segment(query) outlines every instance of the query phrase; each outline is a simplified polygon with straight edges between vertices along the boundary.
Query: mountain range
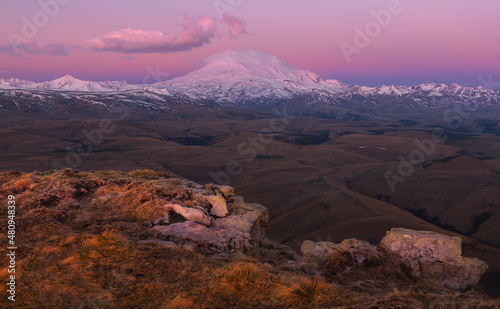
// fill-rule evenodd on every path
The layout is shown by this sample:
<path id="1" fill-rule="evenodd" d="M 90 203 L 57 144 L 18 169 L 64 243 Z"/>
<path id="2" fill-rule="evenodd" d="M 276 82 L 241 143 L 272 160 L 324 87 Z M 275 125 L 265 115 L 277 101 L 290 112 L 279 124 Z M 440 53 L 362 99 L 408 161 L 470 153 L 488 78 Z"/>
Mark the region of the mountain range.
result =
<path id="1" fill-rule="evenodd" d="M 22 99 L 25 103 L 34 104 L 63 97 L 67 99 L 84 100 L 92 99 L 95 103 L 106 104 L 109 100 L 141 104 L 146 104 L 152 108 L 159 104 L 167 105 L 188 103 L 207 104 L 230 107 L 261 109 L 287 104 L 298 113 L 307 114 L 322 114 L 335 117 L 338 108 L 361 111 L 385 111 L 430 110 L 453 107 L 459 105 L 470 111 L 480 110 L 487 111 L 500 111 L 500 91 L 481 87 L 463 87 L 456 84 L 449 85 L 436 83 L 422 84 L 408 87 L 395 85 L 374 87 L 345 84 L 337 80 L 325 79 L 310 71 L 299 69 L 270 53 L 259 50 L 231 50 L 206 58 L 199 69 L 177 78 L 152 84 L 129 84 L 125 81 L 85 81 L 67 75 L 57 79 L 39 83 L 11 78 L 0 79 L 0 98 Z"/>

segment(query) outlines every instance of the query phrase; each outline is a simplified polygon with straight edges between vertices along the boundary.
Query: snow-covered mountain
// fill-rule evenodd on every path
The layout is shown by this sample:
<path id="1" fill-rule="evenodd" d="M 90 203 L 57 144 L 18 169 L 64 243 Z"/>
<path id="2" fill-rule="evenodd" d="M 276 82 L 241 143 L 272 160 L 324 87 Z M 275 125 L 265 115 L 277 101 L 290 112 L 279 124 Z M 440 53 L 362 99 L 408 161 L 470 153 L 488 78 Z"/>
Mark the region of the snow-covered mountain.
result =
<path id="1" fill-rule="evenodd" d="M 343 92 L 343 97 L 349 97 L 355 95 L 359 95 L 368 97 L 379 96 L 391 96 L 395 98 L 402 97 L 428 98 L 447 97 L 454 97 L 457 99 L 477 99 L 482 98 L 486 100 L 494 99 L 498 99 L 500 92 L 497 90 L 493 90 L 483 87 L 463 87 L 456 84 L 449 85 L 443 84 L 432 83 L 428 84 L 423 84 L 409 87 L 403 86 L 389 86 L 369 87 L 354 85 L 350 85 L 345 88 Z"/>
<path id="2" fill-rule="evenodd" d="M 309 71 L 296 68 L 270 53 L 259 50 L 231 50 L 210 57 L 204 60 L 202 68 L 180 77 L 153 85 L 159 88 L 165 88 L 174 93 L 179 92 L 183 93 L 194 99 L 210 99 L 220 103 L 243 102 L 255 102 L 260 101 L 264 102 L 291 99 L 297 96 L 313 92 L 325 92 L 329 95 L 340 94 L 343 90 L 343 84 L 334 80 L 325 81 L 316 74 Z"/>
<path id="3" fill-rule="evenodd" d="M 0 89 L 11 89 L 28 88 L 37 83 L 29 81 L 21 80 L 17 78 L 1 78 L 0 81 Z"/>
<path id="4" fill-rule="evenodd" d="M 6 78 L 0 79 L 0 89 L 11 89 L 34 90 L 40 89 L 43 90 L 67 91 L 80 92 L 97 92 L 118 91 L 138 88 L 130 85 L 125 81 L 121 82 L 117 81 L 104 81 L 102 82 L 86 81 L 75 78 L 69 74 L 53 80 L 39 83 L 21 80 L 14 78 Z"/>
<path id="5" fill-rule="evenodd" d="M 408 87 L 391 85 L 387 86 L 371 87 L 344 84 L 336 80 L 324 80 L 315 73 L 297 68 L 272 54 L 261 50 L 231 50 L 210 57 L 204 60 L 201 67 L 197 70 L 171 80 L 149 85 L 131 85 L 126 82 L 107 81 L 99 82 L 80 80 L 68 75 L 54 80 L 38 83 L 16 79 L 0 79 L 0 94 L 11 98 L 22 95 L 25 99 L 29 93 L 39 95 L 51 93 L 59 93 L 65 97 L 74 96 L 104 94 L 121 100 L 125 97 L 129 101 L 145 98 L 153 105 L 156 100 L 164 102 L 169 99 L 198 103 L 211 102 L 222 106 L 256 108 L 271 107 L 293 99 L 295 106 L 302 105 L 303 109 L 330 106 L 340 106 L 350 108 L 368 108 L 381 105 L 385 108 L 432 109 L 459 104 L 463 104 L 473 108 L 482 108 L 500 110 L 500 91 L 488 89 L 484 87 L 462 87 L 456 84 L 449 85 L 432 83 Z"/>
<path id="6" fill-rule="evenodd" d="M 106 81 L 102 82 L 86 81 L 77 79 L 70 75 L 66 75 L 62 77 L 54 80 L 31 85 L 28 87 L 30 88 L 50 90 L 71 91 L 80 92 L 99 92 L 114 91 L 125 90 L 129 88 L 128 82 Z"/>

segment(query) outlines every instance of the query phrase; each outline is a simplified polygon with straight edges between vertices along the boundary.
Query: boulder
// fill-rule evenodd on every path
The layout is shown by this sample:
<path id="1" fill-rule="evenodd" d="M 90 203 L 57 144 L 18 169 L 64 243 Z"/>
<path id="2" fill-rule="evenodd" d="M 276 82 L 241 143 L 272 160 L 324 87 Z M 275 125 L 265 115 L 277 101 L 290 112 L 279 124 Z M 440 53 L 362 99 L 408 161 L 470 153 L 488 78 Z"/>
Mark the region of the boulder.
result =
<path id="1" fill-rule="evenodd" d="M 197 223 L 189 221 L 179 223 L 163 226 L 156 226 L 153 228 L 165 235 L 173 236 L 178 241 L 182 241 L 187 244 L 200 248 L 207 248 L 212 253 L 222 253 L 241 252 L 246 253 L 251 251 L 253 247 L 250 243 L 250 235 L 231 228 L 225 229 L 209 228 Z"/>
<path id="2" fill-rule="evenodd" d="M 310 258 L 314 258 L 325 259 L 334 252 L 336 251 L 336 244 L 332 242 L 316 242 L 308 240 L 304 240 L 302 244 L 300 249 L 304 257 Z"/>
<path id="3" fill-rule="evenodd" d="M 173 213 L 188 221 L 196 222 L 202 224 L 209 227 L 212 223 L 212 218 L 205 213 L 205 212 L 200 209 L 192 208 L 188 207 L 184 207 L 178 204 L 169 203 L 164 205 L 167 212 L 166 216 L 155 221 L 155 224 L 157 224 L 161 221 L 168 223 L 173 223 L 172 220 Z"/>
<path id="4" fill-rule="evenodd" d="M 385 248 L 394 252 L 399 255 L 404 263 L 409 266 L 413 275 L 418 278 L 430 278 L 449 288 L 456 289 L 464 289 L 477 284 L 482 274 L 484 274 L 487 268 L 487 264 L 476 258 L 466 258 L 462 256 L 462 239 L 459 237 L 453 237 L 429 231 L 418 231 L 401 228 L 392 228 L 383 239 L 380 245 Z"/>
<path id="5" fill-rule="evenodd" d="M 263 205 L 246 203 L 247 204 L 232 204 L 231 212 L 232 214 L 224 218 L 219 218 L 214 221 L 214 226 L 217 228 L 232 228 L 251 235 L 253 239 L 260 241 L 264 240 L 265 232 L 265 228 L 268 223 L 268 210 Z"/>
<path id="6" fill-rule="evenodd" d="M 251 243 L 254 249 L 253 254 L 255 257 L 260 258 L 260 242 L 265 238 L 265 229 L 268 223 L 268 210 L 263 205 L 246 203 L 247 204 L 232 204 L 230 209 L 231 215 L 221 218 L 216 219 L 213 224 L 215 228 L 224 229 L 233 229 L 241 232 L 250 235 Z"/>
<path id="7" fill-rule="evenodd" d="M 211 211 L 210 209 L 210 214 L 217 217 L 223 217 L 227 215 L 228 211 L 226 201 L 223 196 L 205 196 L 205 197 L 209 202 L 212 206 Z"/>

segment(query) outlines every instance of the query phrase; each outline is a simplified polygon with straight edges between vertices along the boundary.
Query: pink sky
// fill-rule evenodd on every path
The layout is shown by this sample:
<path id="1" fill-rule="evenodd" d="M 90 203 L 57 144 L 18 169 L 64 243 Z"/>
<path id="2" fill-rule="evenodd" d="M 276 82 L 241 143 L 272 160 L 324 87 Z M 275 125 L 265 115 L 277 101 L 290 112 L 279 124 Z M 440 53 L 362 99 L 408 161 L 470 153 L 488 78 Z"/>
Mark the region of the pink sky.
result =
<path id="1" fill-rule="evenodd" d="M 465 85 L 480 85 L 478 77 L 491 75 L 500 82 L 500 0 L 469 1 L 455 0 L 375 0 L 371 1 L 279 0 L 272 1 L 256 0 L 153 0 L 143 1 L 121 0 L 36 0 L 16 1 L 4 1 L 0 16 L 0 77 L 15 77 L 37 81 L 52 79 L 69 74 L 81 79 L 100 80 L 126 80 L 132 83 L 141 83 L 149 70 L 157 68 L 172 78 L 196 69 L 203 58 L 230 49 L 261 49 L 275 54 L 282 59 L 299 67 L 313 71 L 325 78 L 334 78 L 344 82 L 370 85 L 393 84 L 411 85 L 426 82 L 458 83 Z M 364 32 L 367 25 L 379 28 L 366 46 L 357 46 L 355 40 L 356 26 Z M 385 25 L 379 25 L 372 12 L 389 11 Z M 36 34 L 23 32 L 27 21 L 34 22 Z M 357 51 L 347 57 L 340 44 L 352 46 Z M 16 40 L 14 52 L 9 41 Z M 45 12 L 40 3 L 46 3 Z M 391 13 L 388 8 L 397 8 Z"/>

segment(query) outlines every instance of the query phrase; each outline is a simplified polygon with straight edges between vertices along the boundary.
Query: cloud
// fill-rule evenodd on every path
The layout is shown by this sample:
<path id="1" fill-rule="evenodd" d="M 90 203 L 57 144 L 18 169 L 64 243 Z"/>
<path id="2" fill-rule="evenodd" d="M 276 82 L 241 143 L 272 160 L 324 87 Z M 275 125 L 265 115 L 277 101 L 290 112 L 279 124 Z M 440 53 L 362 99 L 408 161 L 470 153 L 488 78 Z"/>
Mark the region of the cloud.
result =
<path id="1" fill-rule="evenodd" d="M 15 50 L 14 50 L 13 46 L 9 43 L 0 42 L 0 53 L 3 54 L 13 57 L 14 57 L 25 59 L 29 59 L 23 55 Z"/>
<path id="2" fill-rule="evenodd" d="M 29 54 L 48 55 L 65 56 L 69 55 L 66 44 L 51 40 L 46 41 L 38 41 L 26 43 L 22 43 L 14 45 L 7 43 L 0 43 L 0 53 L 15 57 L 20 57 L 26 59 L 28 58 L 20 53 Z"/>
<path id="3" fill-rule="evenodd" d="M 69 54 L 64 43 L 57 42 L 57 41 L 50 40 L 48 41 L 38 41 L 30 43 L 22 44 L 18 45 L 18 49 L 28 54 L 51 55 L 65 56 L 69 55 Z"/>
<path id="4" fill-rule="evenodd" d="M 131 60 L 136 59 L 132 56 L 128 55 L 123 55 L 125 56 L 121 56 L 120 59 Z"/>
<path id="5" fill-rule="evenodd" d="M 160 30 L 147 30 L 128 28 L 118 31 L 114 31 L 99 37 L 89 39 L 77 46 L 70 47 L 63 43 L 52 40 L 21 43 L 16 45 L 5 42 L 0 42 L 0 53 L 13 57 L 28 59 L 27 55 L 31 54 L 40 55 L 46 55 L 65 56 L 69 55 L 69 50 L 76 48 L 84 48 L 99 52 L 116 52 L 124 54 L 145 53 L 168 53 L 180 51 L 188 51 L 210 43 L 216 37 L 217 24 L 224 23 L 229 26 L 229 34 L 233 39 L 242 34 L 246 34 L 245 22 L 241 19 L 230 15 L 224 14 L 222 18 L 219 20 L 205 16 L 194 18 L 185 18 L 183 29 L 180 33 L 176 34 L 167 33 Z M 134 59 L 130 56 L 123 56 L 122 59 Z"/>
<path id="6" fill-rule="evenodd" d="M 229 33 L 232 38 L 235 38 L 242 34 L 247 34 L 246 27 L 245 28 L 246 23 L 242 19 L 232 16 L 225 14 L 224 14 L 222 18 L 220 20 L 223 22 L 227 23 L 229 27 Z"/>
<path id="7" fill-rule="evenodd" d="M 184 26 L 184 30 L 178 35 L 169 34 L 159 30 L 152 30 L 150 31 L 138 29 L 128 28 L 118 31 L 111 32 L 101 37 L 86 40 L 82 45 L 85 48 L 89 48 L 95 51 L 102 52 L 117 52 L 126 54 L 131 53 L 167 53 L 179 51 L 187 51 L 202 46 L 210 41 L 214 37 L 216 29 L 216 20 L 208 17 L 200 17 L 191 19 L 187 18 Z"/>

